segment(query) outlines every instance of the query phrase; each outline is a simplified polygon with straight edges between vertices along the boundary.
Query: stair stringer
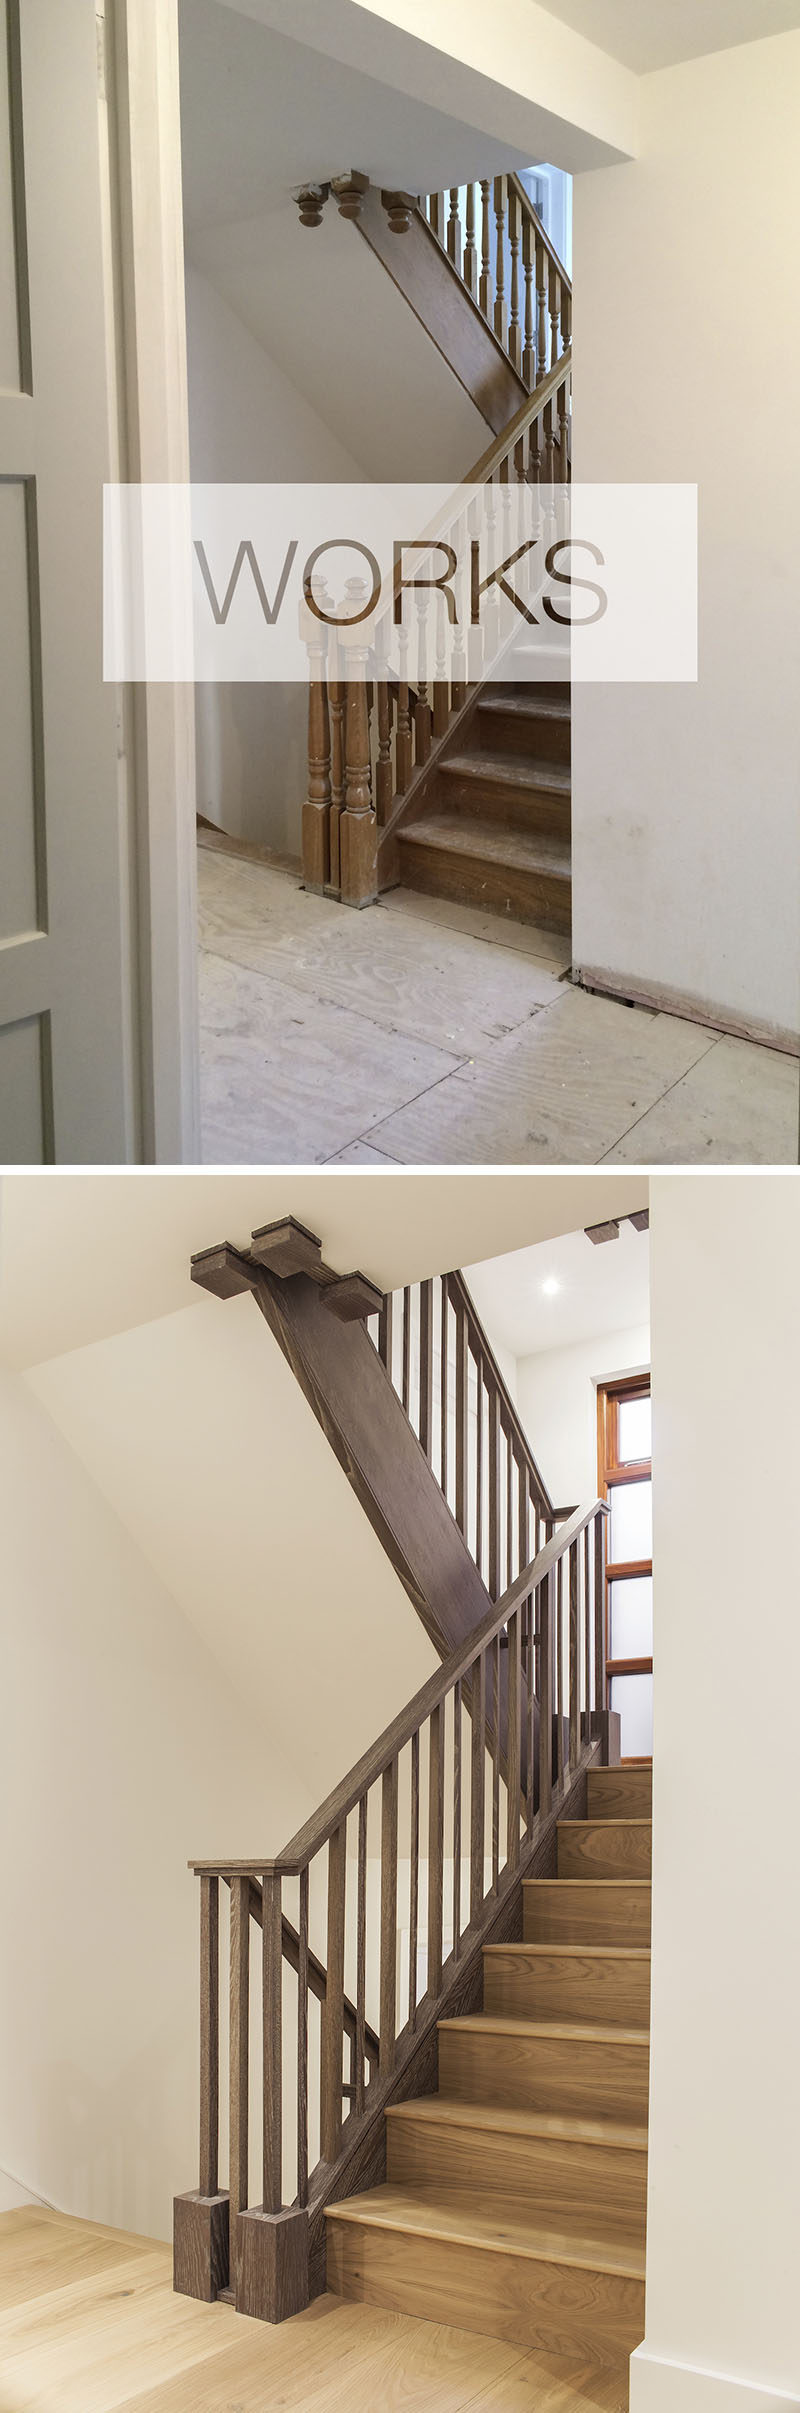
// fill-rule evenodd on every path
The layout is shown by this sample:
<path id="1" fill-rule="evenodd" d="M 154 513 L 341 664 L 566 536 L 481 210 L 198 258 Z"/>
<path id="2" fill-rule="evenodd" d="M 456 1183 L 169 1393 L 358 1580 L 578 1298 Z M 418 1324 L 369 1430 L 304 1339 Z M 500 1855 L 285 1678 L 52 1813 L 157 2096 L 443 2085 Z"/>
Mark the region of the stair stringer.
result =
<path id="1" fill-rule="evenodd" d="M 490 1596 L 364 1324 L 339 1322 L 324 1305 L 324 1292 L 305 1274 L 283 1280 L 243 1258 L 242 1266 L 253 1295 L 438 1653 L 443 1659 L 479 1626 L 491 1605 Z"/>

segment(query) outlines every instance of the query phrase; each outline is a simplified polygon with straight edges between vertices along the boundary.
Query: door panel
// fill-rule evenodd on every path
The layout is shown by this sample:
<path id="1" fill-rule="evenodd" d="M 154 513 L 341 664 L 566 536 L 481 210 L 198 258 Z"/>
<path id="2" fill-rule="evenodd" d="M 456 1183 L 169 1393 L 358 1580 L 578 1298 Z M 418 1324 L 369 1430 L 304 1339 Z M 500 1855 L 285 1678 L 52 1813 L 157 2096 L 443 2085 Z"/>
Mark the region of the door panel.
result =
<path id="1" fill-rule="evenodd" d="M 125 1162 L 138 1148 L 137 1091 L 131 1034 L 136 1022 L 126 858 L 130 854 L 115 691 L 102 685 L 102 487 L 110 472 L 113 422 L 95 6 L 75 0 L 0 0 L 0 606 L 2 617 L 0 811 L 0 1161 Z"/>

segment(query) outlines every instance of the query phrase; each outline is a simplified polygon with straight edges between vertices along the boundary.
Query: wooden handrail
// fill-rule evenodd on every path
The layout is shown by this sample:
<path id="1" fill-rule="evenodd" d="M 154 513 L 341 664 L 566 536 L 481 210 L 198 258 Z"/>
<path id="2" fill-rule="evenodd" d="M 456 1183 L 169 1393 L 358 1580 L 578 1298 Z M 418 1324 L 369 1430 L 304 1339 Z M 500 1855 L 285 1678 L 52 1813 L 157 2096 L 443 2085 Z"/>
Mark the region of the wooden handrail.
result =
<path id="1" fill-rule="evenodd" d="M 518 1576 L 468 1640 L 446 1660 L 391 1723 L 279 1855 L 242 1860 L 205 1858 L 187 1863 L 195 1874 L 251 1877 L 255 1875 L 297 1877 L 338 1830 L 361 1798 L 390 1768 L 405 1745 L 471 1669 L 478 1657 L 499 1635 L 515 1611 L 540 1585 L 597 1515 L 608 1515 L 608 1504 L 598 1500 L 574 1516 L 546 1544 L 527 1568 Z"/>
<path id="2" fill-rule="evenodd" d="M 572 351 L 570 346 L 532 393 L 502 432 L 475 462 L 463 480 L 464 487 L 486 484 L 543 413 L 546 406 L 570 380 L 572 367 Z"/>
<path id="3" fill-rule="evenodd" d="M 358 2184 L 380 2150 L 379 2124 L 394 2091 L 405 2092 L 417 2032 L 430 2036 L 499 1915 L 510 1915 L 519 1883 L 591 1758 L 609 1747 L 603 1632 L 606 1503 L 595 1501 L 552 1535 L 277 1858 L 194 1861 L 200 1881 L 201 1936 L 200 2185 L 176 2201 L 176 2287 L 211 2297 L 229 2280 L 238 2309 L 273 2321 L 298 2310 L 325 2284 L 321 2249 L 325 2205 Z M 220 1970 L 218 1913 L 220 1878 L 230 1887 L 229 2080 L 229 2182 L 226 2196 L 219 2189 Z M 256 2057 L 263 2105 L 261 2202 L 250 2208 L 251 2088 L 250 1924 L 259 1913 L 262 1939 L 261 2038 Z M 293 2007 L 284 1982 L 287 1935 L 282 1888 L 298 1887 L 299 1925 L 288 1922 L 289 1957 L 297 1972 L 295 2038 L 285 2052 L 284 2027 Z M 408 1994 L 397 2016 L 398 1919 L 401 1899 L 408 1902 Z M 380 1809 L 379 1899 L 368 1883 L 369 1804 Z M 324 1901 L 316 1877 L 325 1885 L 326 1963 L 310 1950 L 310 1912 L 321 1922 Z M 494 1447 L 488 1468 L 490 1509 L 497 1553 L 499 1450 Z M 427 1981 L 419 1985 L 420 1903 L 427 1893 Z M 310 2069 L 309 1995 L 314 1992 L 322 2005 Z M 380 2011 L 370 2037 L 366 2017 L 369 1983 Z M 356 1965 L 355 2005 L 344 1992 L 345 1968 Z M 288 2141 L 283 2126 L 293 2092 L 297 2103 Z M 347 1825 L 357 1812 L 357 1860 Z M 452 1946 L 446 1932 L 446 1898 L 452 1901 Z M 287 2186 L 287 2147 L 297 2149 Z M 419 1884 L 427 1844 L 427 1887 Z M 427 1787 L 426 1837 L 420 1813 Z M 310 2133 L 318 2156 L 310 2168 Z M 446 1876 L 445 1841 L 453 1863 Z"/>

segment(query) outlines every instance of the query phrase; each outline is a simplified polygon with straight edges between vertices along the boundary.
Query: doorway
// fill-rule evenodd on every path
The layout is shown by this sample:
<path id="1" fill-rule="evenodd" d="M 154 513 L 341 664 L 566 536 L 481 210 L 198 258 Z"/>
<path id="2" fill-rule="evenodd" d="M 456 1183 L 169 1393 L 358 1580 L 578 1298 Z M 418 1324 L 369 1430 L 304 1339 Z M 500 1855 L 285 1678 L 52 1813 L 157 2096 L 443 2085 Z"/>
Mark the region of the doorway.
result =
<path id="1" fill-rule="evenodd" d="M 598 1494 L 609 1506 L 606 1564 L 604 1627 L 608 1706 L 621 1717 L 621 1754 L 623 1761 L 649 1763 L 652 1758 L 653 1690 L 652 1445 L 650 1372 L 598 1385 Z"/>

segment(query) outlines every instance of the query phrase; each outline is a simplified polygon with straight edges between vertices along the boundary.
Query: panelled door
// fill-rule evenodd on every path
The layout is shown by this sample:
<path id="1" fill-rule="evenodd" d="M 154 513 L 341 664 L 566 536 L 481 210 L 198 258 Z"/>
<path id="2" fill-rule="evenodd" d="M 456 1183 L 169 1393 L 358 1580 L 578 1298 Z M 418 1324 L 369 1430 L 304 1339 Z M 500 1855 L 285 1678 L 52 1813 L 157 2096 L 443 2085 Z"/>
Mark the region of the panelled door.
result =
<path id="1" fill-rule="evenodd" d="M 109 220 L 98 72 L 98 13 L 93 0 L 0 0 L 0 1162 L 122 1162 L 137 1152 L 138 1088 L 134 1057 L 133 849 L 129 841 L 116 693 L 102 682 L 102 488 L 113 474 L 113 333 L 109 327 Z"/>
<path id="2" fill-rule="evenodd" d="M 609 1502 L 607 1547 L 605 1623 L 608 1705 L 621 1716 L 621 1758 L 646 1760 L 652 1756 L 653 1626 L 651 1400 L 649 1374 L 598 1386 L 598 1495 Z"/>

